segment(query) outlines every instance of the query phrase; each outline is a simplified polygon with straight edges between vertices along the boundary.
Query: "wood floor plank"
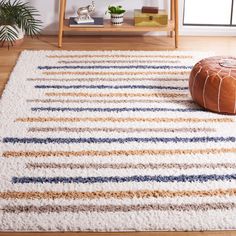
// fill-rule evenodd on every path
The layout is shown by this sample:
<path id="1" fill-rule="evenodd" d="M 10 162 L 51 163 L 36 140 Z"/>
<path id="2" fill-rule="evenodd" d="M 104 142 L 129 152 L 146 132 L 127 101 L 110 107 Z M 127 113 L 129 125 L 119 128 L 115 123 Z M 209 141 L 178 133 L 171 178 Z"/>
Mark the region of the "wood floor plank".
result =
<path id="1" fill-rule="evenodd" d="M 236 234 L 234 231 L 220 231 L 222 232 L 217 231 L 213 231 L 211 232 L 128 232 L 108 233 L 93 233 L 87 232 L 83 233 L 71 232 L 72 233 L 67 232 L 57 233 L 59 232 L 45 233 L 40 232 L 38 233 L 33 233 L 35 232 L 29 233 L 14 233 L 10 232 L 8 233 L 0 233 L 0 236 L 59 236 L 57 235 L 64 236 L 235 236 Z"/>

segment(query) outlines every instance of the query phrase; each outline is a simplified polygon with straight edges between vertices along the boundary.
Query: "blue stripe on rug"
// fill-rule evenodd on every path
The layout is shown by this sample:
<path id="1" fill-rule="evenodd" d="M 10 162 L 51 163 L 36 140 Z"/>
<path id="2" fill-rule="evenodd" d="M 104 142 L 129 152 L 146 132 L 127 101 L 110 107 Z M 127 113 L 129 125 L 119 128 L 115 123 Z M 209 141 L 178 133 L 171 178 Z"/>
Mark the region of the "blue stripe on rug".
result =
<path id="1" fill-rule="evenodd" d="M 56 143 L 60 144 L 81 143 L 127 143 L 131 142 L 146 143 L 196 143 L 207 143 L 212 142 L 216 143 L 223 142 L 230 142 L 235 143 L 236 141 L 236 137 L 203 137 L 181 138 L 177 137 L 171 138 L 158 138 L 154 137 L 148 138 L 138 138 L 134 137 L 124 138 L 22 138 L 6 137 L 4 138 L 3 139 L 3 143 L 26 143 L 43 144 Z"/>
<path id="2" fill-rule="evenodd" d="M 192 69 L 192 66 L 168 66 L 166 65 L 162 66 L 138 65 L 136 66 L 38 66 L 38 69 L 43 70 L 60 69 L 190 69 L 188 70 Z"/>
<path id="3" fill-rule="evenodd" d="M 58 111 L 65 112 L 204 112 L 204 110 L 203 109 L 195 108 L 172 108 L 174 109 L 170 108 L 77 108 L 59 107 L 34 107 L 30 109 L 33 111 L 41 111 L 60 112 Z"/>
<path id="4" fill-rule="evenodd" d="M 120 177 L 116 176 L 112 177 L 84 177 L 86 178 L 80 177 L 13 177 L 12 179 L 12 183 L 17 184 L 17 183 L 21 184 L 32 183 L 49 183 L 53 184 L 62 183 L 79 183 L 83 184 L 90 183 L 88 184 L 97 183 L 104 183 L 113 182 L 117 183 L 130 182 L 197 182 L 220 181 L 227 181 L 236 180 L 236 174 L 224 175 L 218 175 L 214 174 L 212 175 L 190 175 L 168 176 L 148 176 L 150 175 L 144 176 L 138 176 Z"/>
<path id="5" fill-rule="evenodd" d="M 151 89 L 170 90 L 188 90 L 188 87 L 184 87 L 168 86 L 155 86 L 137 85 L 128 85 L 118 86 L 100 85 L 89 85 L 91 86 L 83 85 L 67 85 L 69 86 L 63 85 L 36 85 L 35 88 L 42 89 L 81 89 Z"/>

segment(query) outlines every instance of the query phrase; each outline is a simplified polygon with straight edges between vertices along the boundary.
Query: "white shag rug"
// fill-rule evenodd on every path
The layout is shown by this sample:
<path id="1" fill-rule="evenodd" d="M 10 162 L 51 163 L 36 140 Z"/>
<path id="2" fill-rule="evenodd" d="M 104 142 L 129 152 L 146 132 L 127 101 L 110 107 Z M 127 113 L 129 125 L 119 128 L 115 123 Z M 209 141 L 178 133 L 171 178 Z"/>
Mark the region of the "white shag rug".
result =
<path id="1" fill-rule="evenodd" d="M 236 228 L 236 142 L 235 117 L 211 113 L 203 110 L 192 102 L 188 90 L 188 78 L 193 65 L 207 55 L 203 53 L 187 52 L 112 51 L 25 51 L 21 55 L 6 87 L 1 100 L 0 211 L 0 231 L 122 231 L 223 230 Z"/>

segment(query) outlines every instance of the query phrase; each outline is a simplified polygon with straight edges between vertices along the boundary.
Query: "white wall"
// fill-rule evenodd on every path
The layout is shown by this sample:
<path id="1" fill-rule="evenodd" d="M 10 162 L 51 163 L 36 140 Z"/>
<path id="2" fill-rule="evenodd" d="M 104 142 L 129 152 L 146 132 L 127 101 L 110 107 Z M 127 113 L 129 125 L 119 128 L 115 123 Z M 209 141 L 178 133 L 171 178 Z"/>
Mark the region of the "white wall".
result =
<path id="1" fill-rule="evenodd" d="M 37 8 L 40 12 L 43 23 L 43 34 L 57 34 L 58 24 L 59 0 L 23 0 L 30 2 L 30 4 Z M 164 9 L 169 9 L 169 0 L 95 0 L 96 8 L 95 15 L 100 16 L 109 17 L 104 15 L 108 5 L 122 5 L 127 11 L 127 16 L 133 17 L 133 10 L 136 8 L 141 8 L 141 6 L 146 5 L 154 6 L 156 5 Z M 180 30 L 180 34 L 183 35 L 231 35 L 236 36 L 236 27 L 228 28 L 230 27 L 196 27 L 184 26 L 182 25 L 183 15 L 183 8 L 184 0 L 179 0 L 179 12 Z M 92 0 L 67 0 L 67 9 L 66 14 L 68 17 L 71 16 L 76 15 L 76 11 L 78 7 L 85 6 L 91 3 Z"/>

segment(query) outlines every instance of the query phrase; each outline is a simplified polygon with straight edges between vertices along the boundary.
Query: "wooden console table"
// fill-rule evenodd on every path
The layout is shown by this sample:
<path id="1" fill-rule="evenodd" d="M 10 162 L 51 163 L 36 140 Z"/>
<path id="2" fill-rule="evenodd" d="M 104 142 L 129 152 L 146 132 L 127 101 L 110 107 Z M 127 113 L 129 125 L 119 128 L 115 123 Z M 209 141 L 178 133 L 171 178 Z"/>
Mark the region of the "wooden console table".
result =
<path id="1" fill-rule="evenodd" d="M 69 27 L 68 19 L 65 18 L 66 2 L 66 0 L 60 0 L 60 5 L 59 24 L 58 43 L 58 47 L 61 48 L 62 46 L 63 32 L 69 31 L 90 32 L 152 32 L 163 31 L 170 32 L 170 36 L 175 38 L 175 48 L 178 48 L 178 0 L 169 0 L 170 2 L 171 8 L 171 12 L 170 19 L 167 26 L 159 27 L 135 27 L 134 24 L 134 20 L 130 19 L 125 19 L 125 21 L 123 25 L 118 27 L 116 26 L 111 25 L 110 20 L 105 20 L 104 23 L 104 28 L 75 28 Z"/>

